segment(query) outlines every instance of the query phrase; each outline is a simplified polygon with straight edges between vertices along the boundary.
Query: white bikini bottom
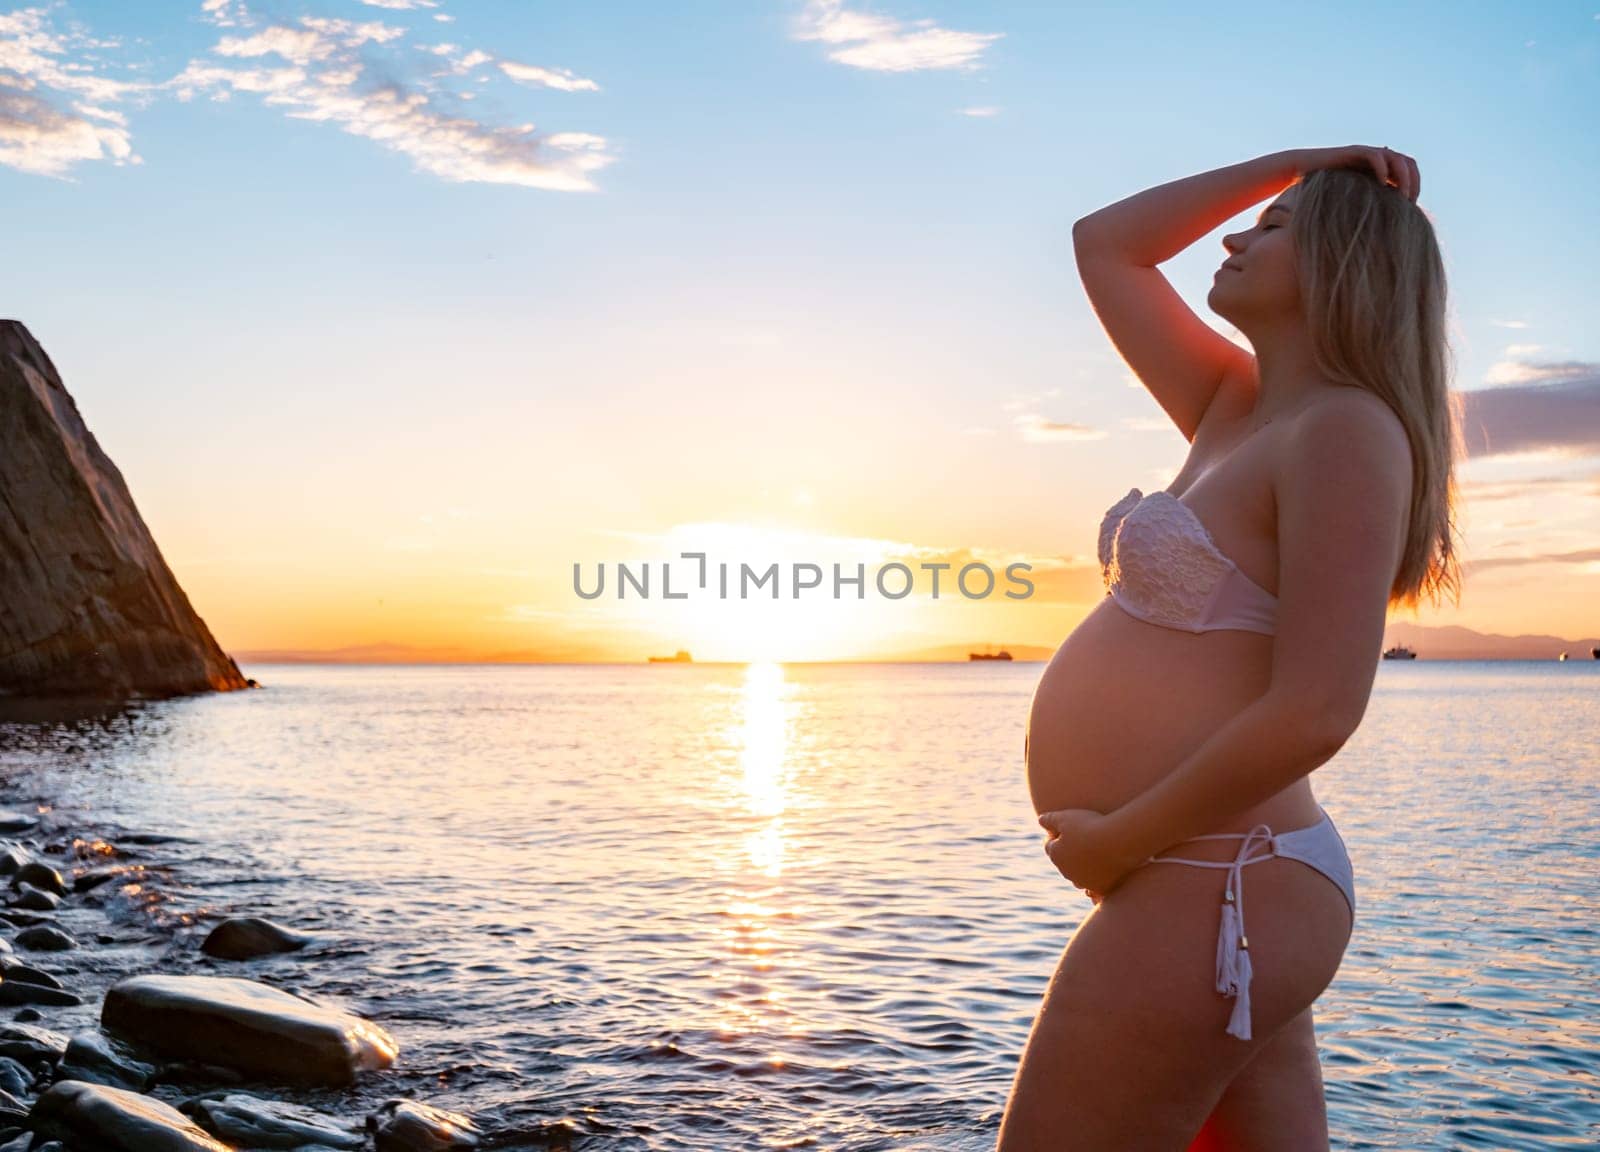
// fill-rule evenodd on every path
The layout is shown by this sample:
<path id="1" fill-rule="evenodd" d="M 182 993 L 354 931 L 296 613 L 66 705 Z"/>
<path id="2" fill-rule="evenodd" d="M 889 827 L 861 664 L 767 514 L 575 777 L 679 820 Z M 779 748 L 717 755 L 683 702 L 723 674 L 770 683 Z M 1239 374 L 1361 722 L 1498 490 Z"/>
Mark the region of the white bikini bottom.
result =
<path id="1" fill-rule="evenodd" d="M 1196 860 L 1162 855 L 1150 856 L 1140 867 L 1153 863 L 1173 863 L 1230 870 L 1223 899 L 1216 957 L 1216 990 L 1236 999 L 1226 1032 L 1242 1039 L 1251 1039 L 1249 992 L 1252 971 L 1245 931 L 1242 895 L 1242 867 L 1278 856 L 1301 861 L 1330 879 L 1344 895 L 1354 918 L 1356 905 L 1351 861 L 1341 836 L 1327 812 L 1318 805 L 1323 817 L 1315 825 L 1275 834 L 1267 824 L 1258 824 L 1248 833 L 1211 834 L 1194 837 L 1179 844 L 1205 840 L 1238 839 L 1243 841 L 1234 861 Z M 1259 844 L 1269 849 L 1265 854 L 1250 855 L 1251 849 Z"/>

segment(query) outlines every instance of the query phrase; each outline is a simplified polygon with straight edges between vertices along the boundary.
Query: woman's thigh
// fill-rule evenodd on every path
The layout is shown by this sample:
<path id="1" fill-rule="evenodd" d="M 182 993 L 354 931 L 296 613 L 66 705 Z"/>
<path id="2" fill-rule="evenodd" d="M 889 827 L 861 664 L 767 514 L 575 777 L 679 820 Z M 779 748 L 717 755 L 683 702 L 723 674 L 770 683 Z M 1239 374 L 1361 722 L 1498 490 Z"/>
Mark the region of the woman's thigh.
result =
<path id="1" fill-rule="evenodd" d="M 1314 1029 L 1313 1010 L 1308 1007 L 1277 1032 L 1229 1083 L 1189 1152 L 1328 1152 L 1329 1144 L 1325 1098 Z"/>
<path id="2" fill-rule="evenodd" d="M 1234 1003 L 1215 988 L 1215 955 L 1225 871 L 1167 864 L 1150 865 L 1135 872 L 1090 912 L 1070 941 L 1051 980 L 1024 1051 L 1001 1128 L 998 1152 L 1065 1152 L 1103 1148 L 1181 1152 L 1198 1133 L 1230 1082 L 1283 1027 L 1309 1007 L 1332 980 L 1348 942 L 1352 922 L 1343 897 L 1328 879 L 1299 862 L 1280 858 L 1247 865 L 1243 870 L 1245 922 L 1254 972 L 1250 988 L 1252 1039 L 1244 1041 L 1225 1032 Z"/>

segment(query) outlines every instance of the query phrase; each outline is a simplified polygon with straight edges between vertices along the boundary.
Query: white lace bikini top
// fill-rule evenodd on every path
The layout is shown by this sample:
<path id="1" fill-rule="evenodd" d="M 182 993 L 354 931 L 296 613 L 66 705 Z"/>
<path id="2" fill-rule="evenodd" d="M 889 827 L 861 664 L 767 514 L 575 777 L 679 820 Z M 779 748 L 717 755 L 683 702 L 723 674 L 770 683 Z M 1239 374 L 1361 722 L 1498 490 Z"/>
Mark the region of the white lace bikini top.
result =
<path id="1" fill-rule="evenodd" d="M 1108 594 L 1129 614 L 1151 623 L 1188 632 L 1230 629 L 1274 635 L 1278 600 L 1248 577 L 1219 548 L 1193 510 L 1169 492 L 1158 491 L 1145 495 L 1136 487 L 1107 511 L 1099 530 L 1099 558 Z"/>

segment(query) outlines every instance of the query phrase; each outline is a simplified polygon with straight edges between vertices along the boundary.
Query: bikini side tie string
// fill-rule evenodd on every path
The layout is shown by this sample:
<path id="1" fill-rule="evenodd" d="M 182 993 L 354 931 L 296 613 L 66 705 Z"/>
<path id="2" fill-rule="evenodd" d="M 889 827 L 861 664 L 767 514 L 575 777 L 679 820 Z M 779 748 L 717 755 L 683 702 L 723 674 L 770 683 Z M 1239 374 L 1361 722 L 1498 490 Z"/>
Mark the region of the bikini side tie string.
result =
<path id="1" fill-rule="evenodd" d="M 1241 1039 L 1251 1040 L 1249 989 L 1253 974 L 1248 948 L 1242 899 L 1242 866 L 1251 861 L 1249 853 L 1259 834 L 1270 845 L 1272 834 L 1269 825 L 1259 824 L 1246 835 L 1228 872 L 1228 882 L 1222 902 L 1216 961 L 1217 990 L 1236 999 L 1226 1032 Z"/>
<path id="2" fill-rule="evenodd" d="M 1271 858 L 1276 855 L 1271 827 L 1263 823 L 1257 825 L 1248 833 L 1225 833 L 1196 836 L 1190 840 L 1241 839 L 1242 843 L 1233 862 L 1205 861 L 1158 855 L 1149 856 L 1143 863 L 1171 862 L 1210 868 L 1219 868 L 1228 870 L 1227 884 L 1222 902 L 1216 954 L 1216 990 L 1236 1000 L 1225 1032 L 1240 1039 L 1251 1040 L 1249 987 L 1253 975 L 1244 923 L 1242 899 L 1242 867 L 1248 864 Z M 1266 854 L 1252 857 L 1248 854 L 1259 839 L 1270 849 Z"/>

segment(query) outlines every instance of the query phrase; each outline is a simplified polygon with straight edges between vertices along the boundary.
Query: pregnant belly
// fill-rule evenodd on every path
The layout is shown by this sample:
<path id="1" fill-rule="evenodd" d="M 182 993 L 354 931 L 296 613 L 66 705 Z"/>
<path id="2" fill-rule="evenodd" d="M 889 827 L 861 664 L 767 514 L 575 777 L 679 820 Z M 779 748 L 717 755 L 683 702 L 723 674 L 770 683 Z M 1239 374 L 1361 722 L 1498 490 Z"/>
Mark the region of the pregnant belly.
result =
<path id="1" fill-rule="evenodd" d="M 1081 623 L 1053 655 L 1036 689 L 1027 726 L 1027 780 L 1035 811 L 1080 807 L 1109 812 L 1151 787 L 1267 689 L 1270 680 L 1272 637 L 1225 629 L 1193 634 L 1153 625 L 1130 616 L 1108 597 Z M 1265 816 L 1287 828 L 1313 823 L 1319 816 L 1306 779 L 1294 786 L 1216 831 L 1244 830 Z"/>

